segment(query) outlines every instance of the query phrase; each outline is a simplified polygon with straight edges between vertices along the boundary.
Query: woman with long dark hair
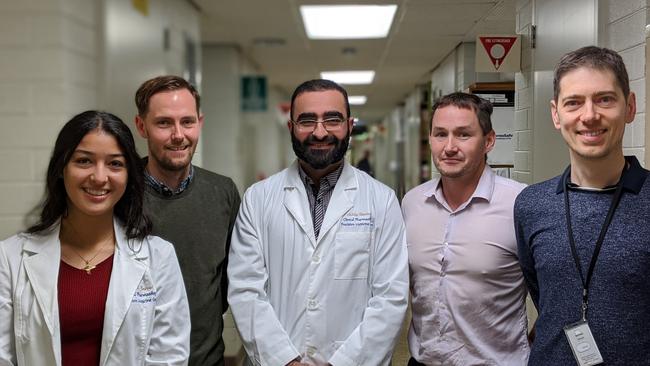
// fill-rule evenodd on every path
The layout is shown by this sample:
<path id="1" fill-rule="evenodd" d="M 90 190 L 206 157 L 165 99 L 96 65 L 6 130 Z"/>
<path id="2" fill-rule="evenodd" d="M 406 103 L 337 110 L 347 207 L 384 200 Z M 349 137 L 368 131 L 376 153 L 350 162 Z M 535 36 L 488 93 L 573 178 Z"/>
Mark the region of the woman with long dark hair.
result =
<path id="1" fill-rule="evenodd" d="M 21 365 L 182 365 L 187 363 L 190 331 L 189 313 L 185 291 L 176 255 L 171 244 L 157 237 L 149 236 L 152 224 L 143 213 L 144 180 L 142 163 L 137 153 L 131 132 L 118 117 L 106 112 L 86 111 L 72 118 L 59 132 L 48 168 L 46 180 L 46 194 L 39 221 L 25 232 L 0 242 L 0 364 Z"/>

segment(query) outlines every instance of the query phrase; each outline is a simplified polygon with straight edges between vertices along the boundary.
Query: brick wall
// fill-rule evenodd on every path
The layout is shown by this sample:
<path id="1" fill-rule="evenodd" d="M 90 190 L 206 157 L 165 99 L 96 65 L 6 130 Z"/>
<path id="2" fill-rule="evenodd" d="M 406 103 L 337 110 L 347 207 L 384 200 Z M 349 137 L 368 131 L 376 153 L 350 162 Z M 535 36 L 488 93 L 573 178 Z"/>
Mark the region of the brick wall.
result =
<path id="1" fill-rule="evenodd" d="M 645 167 L 645 136 L 646 118 L 645 113 L 646 97 L 645 66 L 646 62 L 645 39 L 645 29 L 648 22 L 648 6 L 646 0 L 630 0 L 626 1 L 606 0 L 599 3 L 600 20 L 602 24 L 599 35 L 599 44 L 617 51 L 624 59 L 630 79 L 631 90 L 636 94 L 637 112 L 634 122 L 626 126 L 623 144 L 625 155 L 636 155 Z"/>
<path id="2" fill-rule="evenodd" d="M 517 34 L 521 35 L 522 44 L 521 65 L 521 72 L 515 73 L 515 95 L 514 146 L 515 146 L 514 159 L 513 179 L 528 184 L 532 183 L 533 177 L 532 173 L 533 169 L 532 156 L 533 146 L 532 89 L 532 79 L 533 75 L 532 66 L 532 52 L 530 40 L 530 31 L 532 23 L 533 3 L 531 0 L 518 0 L 516 4 L 517 9 L 516 14 L 516 30 Z"/>
<path id="3" fill-rule="evenodd" d="M 4 238 L 24 228 L 24 215 L 38 203 L 42 196 L 45 171 L 55 138 L 60 128 L 71 116 L 80 111 L 95 107 L 97 98 L 96 85 L 96 36 L 96 2 L 81 0 L 22 0 L 0 2 L 0 113 L 3 117 L 1 124 L 5 141 L 0 146 L 0 232 L 0 238 Z"/>

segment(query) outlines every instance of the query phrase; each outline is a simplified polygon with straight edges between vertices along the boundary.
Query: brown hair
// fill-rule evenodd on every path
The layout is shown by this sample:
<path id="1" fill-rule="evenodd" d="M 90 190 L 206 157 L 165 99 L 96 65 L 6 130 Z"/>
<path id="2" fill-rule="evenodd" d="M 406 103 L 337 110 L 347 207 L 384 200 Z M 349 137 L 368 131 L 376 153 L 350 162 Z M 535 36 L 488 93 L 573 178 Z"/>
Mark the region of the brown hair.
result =
<path id="1" fill-rule="evenodd" d="M 138 114 L 140 117 L 144 117 L 148 111 L 150 98 L 157 93 L 162 92 L 186 89 L 190 92 L 195 99 L 197 114 L 199 114 L 200 108 L 200 96 L 196 88 L 184 79 L 180 77 L 171 75 L 167 75 L 165 76 L 159 76 L 145 81 L 138 89 L 135 96 L 135 102 L 138 110 Z"/>
<path id="2" fill-rule="evenodd" d="M 437 109 L 449 106 L 454 106 L 458 108 L 472 110 L 477 116 L 478 121 L 484 136 L 491 132 L 493 129 L 491 121 L 491 115 L 493 111 L 493 107 L 490 102 L 476 95 L 462 92 L 455 92 L 442 97 L 433 105 L 432 112 L 432 119 Z M 430 134 L 432 130 L 432 121 L 430 127 Z"/>
<path id="3" fill-rule="evenodd" d="M 593 46 L 587 46 L 570 52 L 564 55 L 560 60 L 555 69 L 554 74 L 553 86 L 554 90 L 554 100 L 557 101 L 560 91 L 560 82 L 562 77 L 569 72 L 581 67 L 586 67 L 603 71 L 607 70 L 612 72 L 626 100 L 630 94 L 629 79 L 623 59 L 618 53 L 610 49 Z"/>

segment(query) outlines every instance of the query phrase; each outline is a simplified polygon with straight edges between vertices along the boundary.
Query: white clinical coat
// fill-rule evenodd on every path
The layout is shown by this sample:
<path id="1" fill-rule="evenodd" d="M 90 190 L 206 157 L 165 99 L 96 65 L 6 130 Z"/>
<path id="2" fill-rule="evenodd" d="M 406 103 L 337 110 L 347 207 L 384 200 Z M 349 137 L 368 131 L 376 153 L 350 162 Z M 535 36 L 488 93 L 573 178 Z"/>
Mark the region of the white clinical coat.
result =
<path id="1" fill-rule="evenodd" d="M 145 241 L 131 240 L 128 244 L 123 227 L 115 220 L 114 225 L 116 240 L 113 264 L 105 310 L 100 361 L 101 366 L 146 365 L 186 365 L 189 354 L 190 321 L 188 304 L 179 264 L 171 244 L 157 237 L 150 236 Z M 47 235 L 18 234 L 0 243 L 0 365 L 61 366 L 61 346 L 57 288 L 60 258 L 59 224 Z"/>
<path id="2" fill-rule="evenodd" d="M 249 364 L 275 366 L 284 365 L 300 355 L 303 362 L 315 365 L 388 365 L 407 308 L 408 290 L 408 261 L 403 221 L 394 191 L 346 163 L 329 202 L 318 239 L 315 238 L 307 193 L 295 162 L 291 167 L 249 188 L 245 193 L 232 237 L 228 269 L 229 284 L 228 301 L 247 353 Z"/>

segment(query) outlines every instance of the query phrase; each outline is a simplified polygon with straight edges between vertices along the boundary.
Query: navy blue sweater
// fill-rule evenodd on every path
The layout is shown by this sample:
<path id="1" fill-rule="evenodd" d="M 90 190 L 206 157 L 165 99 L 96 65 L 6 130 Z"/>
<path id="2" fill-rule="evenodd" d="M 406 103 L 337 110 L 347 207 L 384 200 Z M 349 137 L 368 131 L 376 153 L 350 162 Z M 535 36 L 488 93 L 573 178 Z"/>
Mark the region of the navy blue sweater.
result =
<path id="1" fill-rule="evenodd" d="M 626 157 L 629 166 L 622 178 L 623 196 L 605 237 L 590 285 L 588 321 L 606 365 L 650 365 L 650 272 L 650 184 L 647 179 L 648 171 L 642 168 L 634 157 Z M 516 199 L 514 211 L 519 254 L 524 276 L 532 298 L 539 312 L 536 328 L 536 337 L 531 350 L 529 365 L 576 365 L 562 327 L 581 319 L 582 284 L 573 259 L 568 241 L 565 211 L 563 177 L 570 172 L 568 168 L 564 175 L 527 187 Z M 613 191 L 589 191 L 569 188 L 573 234 L 585 278 L 594 248 L 612 199 Z"/>

